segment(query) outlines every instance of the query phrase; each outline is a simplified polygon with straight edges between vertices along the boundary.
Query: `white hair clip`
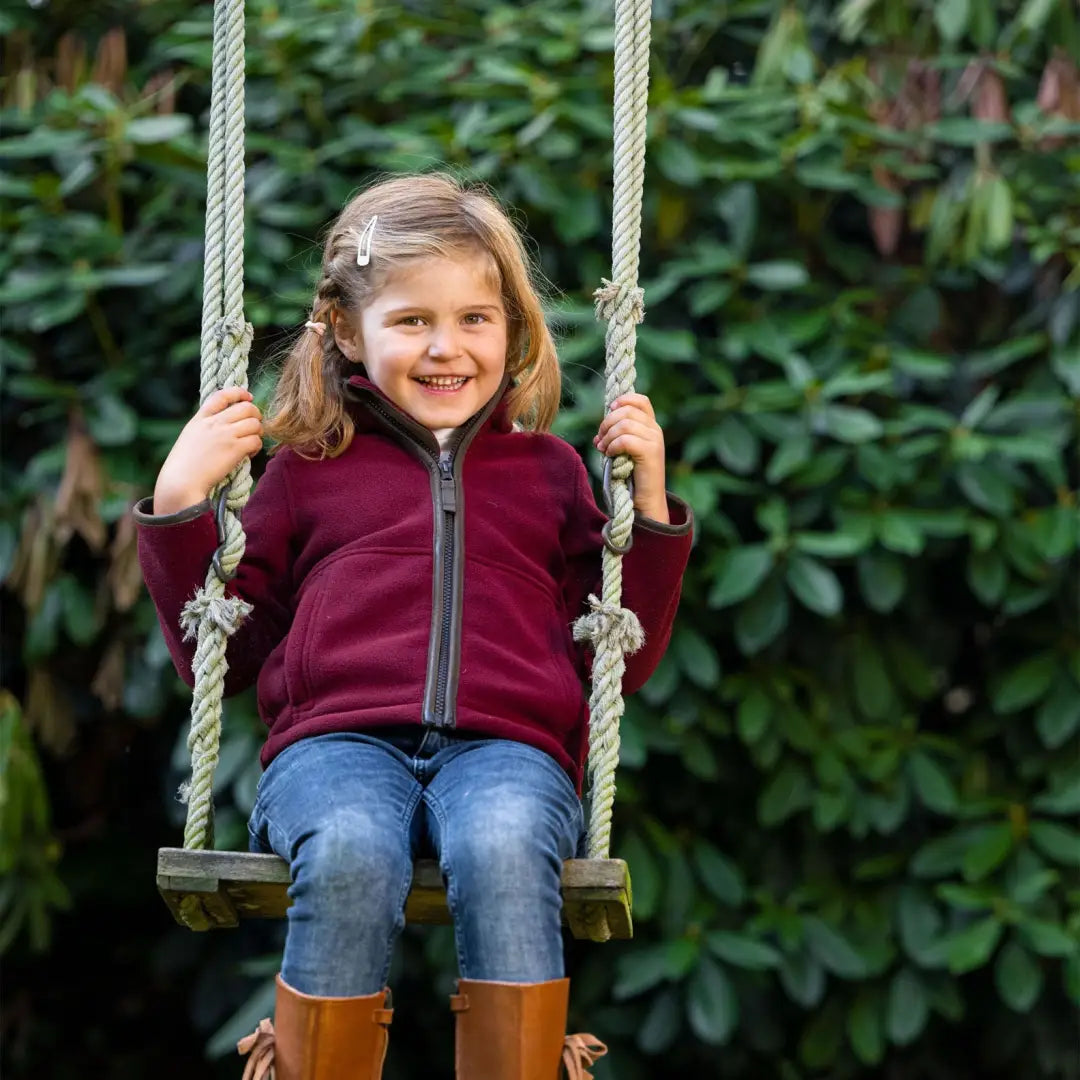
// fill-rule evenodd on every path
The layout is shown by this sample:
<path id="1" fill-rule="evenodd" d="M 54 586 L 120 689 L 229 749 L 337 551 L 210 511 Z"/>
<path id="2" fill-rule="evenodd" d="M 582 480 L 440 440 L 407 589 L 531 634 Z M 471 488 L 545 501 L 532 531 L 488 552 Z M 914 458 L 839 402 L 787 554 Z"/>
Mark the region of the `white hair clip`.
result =
<path id="1" fill-rule="evenodd" d="M 373 215 L 369 220 L 359 238 L 357 254 L 357 265 L 363 267 L 369 265 L 371 254 L 371 245 L 375 225 L 378 219 L 377 215 Z"/>
<path id="2" fill-rule="evenodd" d="M 305 323 L 305 329 L 313 331 L 321 338 L 325 333 L 326 327 L 325 323 L 321 322 L 311 321 L 310 320 Z"/>

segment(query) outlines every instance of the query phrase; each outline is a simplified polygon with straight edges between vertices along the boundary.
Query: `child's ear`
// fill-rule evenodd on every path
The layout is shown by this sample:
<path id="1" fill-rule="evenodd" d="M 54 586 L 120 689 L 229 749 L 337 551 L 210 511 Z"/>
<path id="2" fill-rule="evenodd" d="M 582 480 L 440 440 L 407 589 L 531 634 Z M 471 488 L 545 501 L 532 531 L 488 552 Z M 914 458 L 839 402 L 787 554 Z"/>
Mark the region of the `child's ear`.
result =
<path id="1" fill-rule="evenodd" d="M 331 314 L 330 319 L 336 344 L 346 359 L 353 363 L 359 364 L 363 362 L 363 357 L 360 330 L 346 314 L 335 309 Z"/>

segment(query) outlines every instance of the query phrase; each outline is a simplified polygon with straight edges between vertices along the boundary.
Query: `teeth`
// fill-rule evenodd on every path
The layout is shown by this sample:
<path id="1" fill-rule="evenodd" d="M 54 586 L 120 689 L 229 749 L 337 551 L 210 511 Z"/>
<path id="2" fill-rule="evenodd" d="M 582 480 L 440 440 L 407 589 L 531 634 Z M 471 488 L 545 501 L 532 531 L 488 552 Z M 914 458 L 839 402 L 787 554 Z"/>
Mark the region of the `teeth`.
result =
<path id="1" fill-rule="evenodd" d="M 467 380 L 466 377 L 426 376 L 422 377 L 418 377 L 417 381 L 437 388 L 444 388 L 448 389 L 457 388 L 464 385 Z"/>

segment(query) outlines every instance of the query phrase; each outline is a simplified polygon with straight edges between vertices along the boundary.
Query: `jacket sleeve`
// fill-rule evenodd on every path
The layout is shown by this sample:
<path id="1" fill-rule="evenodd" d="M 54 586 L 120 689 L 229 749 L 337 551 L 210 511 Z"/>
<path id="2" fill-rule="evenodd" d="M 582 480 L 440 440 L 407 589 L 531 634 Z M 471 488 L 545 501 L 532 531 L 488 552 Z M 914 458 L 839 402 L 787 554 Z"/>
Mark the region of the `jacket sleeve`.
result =
<path id="1" fill-rule="evenodd" d="M 254 682 L 265 659 L 286 634 L 292 620 L 292 557 L 293 533 L 284 457 L 280 454 L 272 457 L 241 516 L 246 535 L 246 549 L 235 579 L 225 587 L 228 594 L 241 597 L 254 608 L 228 642 L 225 695 L 237 693 Z M 184 605 L 204 583 L 218 540 L 210 500 L 171 515 L 153 515 L 150 497 L 139 502 L 133 510 L 138 532 L 138 556 L 144 579 L 152 598 L 176 671 L 188 686 L 193 686 L 194 639 L 184 640 L 179 620 Z"/>
<path id="2" fill-rule="evenodd" d="M 688 560 L 693 538 L 693 513 L 685 502 L 668 493 L 669 524 L 664 524 L 635 513 L 631 548 L 623 557 L 623 581 L 622 606 L 636 612 L 645 634 L 644 646 L 635 653 L 627 656 L 623 685 L 624 693 L 635 692 L 649 679 L 667 648 L 680 596 L 683 574 Z M 575 481 L 576 503 L 565 528 L 563 548 L 568 563 L 564 600 L 572 620 L 585 612 L 588 594 L 601 595 L 603 540 L 601 530 L 607 518 L 597 506 L 586 469 L 578 457 Z"/>

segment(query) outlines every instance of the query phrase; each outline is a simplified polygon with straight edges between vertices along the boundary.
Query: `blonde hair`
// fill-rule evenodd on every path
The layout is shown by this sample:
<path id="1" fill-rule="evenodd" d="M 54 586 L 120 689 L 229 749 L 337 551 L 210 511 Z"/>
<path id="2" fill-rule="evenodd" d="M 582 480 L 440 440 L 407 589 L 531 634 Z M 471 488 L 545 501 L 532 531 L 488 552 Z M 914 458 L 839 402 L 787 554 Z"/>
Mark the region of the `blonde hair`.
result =
<path id="1" fill-rule="evenodd" d="M 405 175 L 378 182 L 350 200 L 330 228 L 324 247 L 321 273 L 309 320 L 326 325 L 325 333 L 305 332 L 286 356 L 263 430 L 273 439 L 310 455 L 335 457 L 349 447 L 355 428 L 346 406 L 345 384 L 355 367 L 342 353 L 333 336 L 332 315 L 337 310 L 354 319 L 394 274 L 407 272 L 409 262 L 430 257 L 454 258 L 479 252 L 490 259 L 493 282 L 500 292 L 506 314 L 508 337 L 506 369 L 513 382 L 507 398 L 508 420 L 535 431 L 549 430 L 560 401 L 561 378 L 554 343 L 545 322 L 538 276 L 533 270 L 521 236 L 499 203 L 482 187 L 464 184 L 448 174 Z M 367 222 L 378 216 L 369 265 L 357 266 L 358 243 Z"/>

